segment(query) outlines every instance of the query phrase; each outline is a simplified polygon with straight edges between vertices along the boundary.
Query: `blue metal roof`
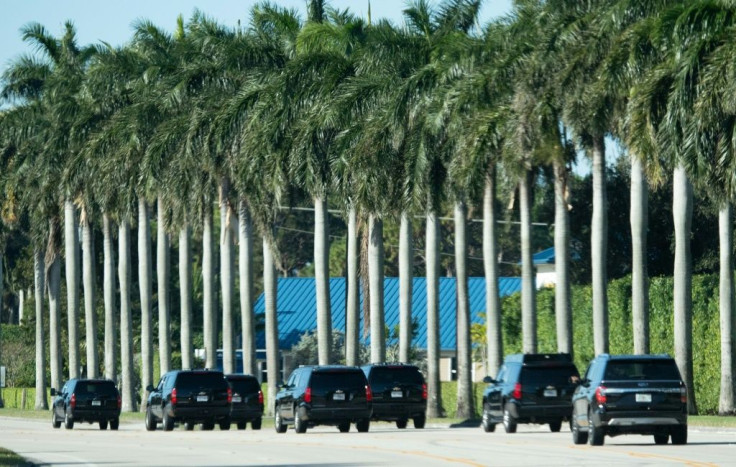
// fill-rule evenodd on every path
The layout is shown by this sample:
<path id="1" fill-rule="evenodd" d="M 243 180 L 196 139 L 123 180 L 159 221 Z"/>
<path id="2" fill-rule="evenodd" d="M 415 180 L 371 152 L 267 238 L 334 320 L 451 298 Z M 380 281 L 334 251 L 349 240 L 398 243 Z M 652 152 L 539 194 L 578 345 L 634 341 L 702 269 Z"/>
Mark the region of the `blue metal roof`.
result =
<path id="1" fill-rule="evenodd" d="M 549 248 L 541 251 L 533 255 L 533 262 L 535 265 L 542 264 L 555 264 L 555 250 L 554 246 Z"/>
<path id="2" fill-rule="evenodd" d="M 314 278 L 278 278 L 277 314 L 279 333 L 279 345 L 281 349 L 289 349 L 298 342 L 302 335 L 316 328 L 316 306 Z M 442 350 L 454 350 L 456 346 L 456 295 L 455 278 L 442 277 L 439 284 L 439 298 L 440 346 Z M 412 317 L 418 324 L 418 332 L 412 344 L 425 350 L 427 337 L 426 326 L 426 280 L 422 277 L 414 277 L 413 282 Z M 345 332 L 345 304 L 346 282 L 343 277 L 330 278 L 330 289 L 333 329 Z M 399 323 L 399 278 L 384 278 L 384 309 L 386 325 L 391 329 Z M 471 321 L 475 323 L 483 323 L 485 314 L 485 277 L 471 277 L 468 282 Z M 521 279 L 516 277 L 501 277 L 499 281 L 499 292 L 502 297 L 521 291 Z M 254 309 L 256 314 L 264 313 L 265 303 L 263 293 L 256 302 Z M 257 335 L 257 349 L 265 348 L 265 337 L 262 332 Z M 363 328 L 362 305 L 362 288 L 360 295 L 361 311 L 361 333 Z"/>

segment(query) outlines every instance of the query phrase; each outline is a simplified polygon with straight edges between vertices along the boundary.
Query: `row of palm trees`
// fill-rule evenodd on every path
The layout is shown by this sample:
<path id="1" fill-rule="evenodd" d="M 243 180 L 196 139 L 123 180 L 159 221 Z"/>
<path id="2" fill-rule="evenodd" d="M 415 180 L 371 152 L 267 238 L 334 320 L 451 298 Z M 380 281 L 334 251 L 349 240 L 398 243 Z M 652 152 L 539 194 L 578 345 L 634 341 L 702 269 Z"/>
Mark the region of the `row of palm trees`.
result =
<path id="1" fill-rule="evenodd" d="M 692 308 L 689 240 L 693 188 L 703 189 L 721 203 L 721 412 L 733 412 L 732 325 L 734 317 L 731 203 L 736 192 L 733 44 L 734 7 L 726 1 L 622 0 L 516 0 L 511 15 L 478 27 L 479 0 L 446 0 L 434 7 L 424 0 L 407 2 L 402 27 L 330 8 L 324 0 L 310 0 L 305 23 L 296 12 L 265 2 L 252 7 L 248 27 L 228 28 L 197 12 L 171 34 L 146 21 L 137 22 L 129 44 L 80 46 L 71 22 L 57 38 L 36 23 L 22 28 L 23 37 L 38 53 L 17 59 L 3 75 L 2 97 L 12 105 L 0 114 L 4 230 L 25 216 L 34 250 L 37 340 L 37 408 L 45 407 L 44 317 L 49 316 L 51 386 L 61 386 L 60 312 L 61 256 L 65 257 L 70 377 L 79 376 L 79 263 L 87 340 L 87 376 L 97 376 L 93 229 L 102 229 L 104 248 L 105 377 L 115 378 L 121 365 L 124 410 L 136 410 L 133 384 L 131 226 L 137 227 L 142 387 L 153 383 L 151 205 L 156 207 L 156 258 L 160 371 L 170 369 L 170 238 L 178 233 L 182 366 L 192 366 L 192 240 L 201 240 L 206 366 L 213 367 L 221 326 L 224 371 L 234 371 L 235 249 L 237 245 L 244 371 L 255 371 L 254 254 L 256 236 L 262 237 L 267 367 L 278 370 L 274 218 L 299 192 L 312 200 L 315 214 L 314 253 L 319 364 L 330 363 L 332 327 L 329 287 L 327 202 L 343 211 L 348 229 L 346 364 L 358 363 L 359 226 L 364 225 L 366 256 L 362 283 L 370 323 L 371 361 L 385 361 L 385 329 L 383 315 L 383 220 L 391 217 L 400 221 L 400 357 L 406 361 L 411 342 L 412 216 L 426 217 L 427 339 L 428 417 L 441 415 L 439 372 L 439 219 L 447 205 L 454 212 L 457 295 L 458 417 L 472 417 L 470 321 L 466 282 L 468 208 L 482 206 L 489 374 L 495 374 L 503 356 L 496 242 L 497 192 L 500 178 L 518 185 L 521 233 L 523 351 L 536 352 L 537 342 L 530 214 L 535 167 L 551 164 L 555 177 L 556 318 L 558 350 L 573 352 L 569 270 L 568 171 L 577 151 L 592 159 L 594 187 L 591 234 L 594 340 L 595 353 L 608 352 L 607 251 L 606 136 L 613 137 L 626 148 L 631 161 L 632 298 L 635 353 L 649 352 L 646 252 L 648 184 L 661 182 L 665 171 L 673 171 L 676 244 L 674 317 L 676 358 L 689 390 L 690 412 L 696 412 L 692 370 Z M 115 316 L 120 313 L 120 356 L 115 355 Z M 219 206 L 220 232 L 216 238 L 213 208 Z M 275 396 L 277 378 L 269 378 L 269 396 Z M 222 304 L 216 305 L 218 275 Z"/>

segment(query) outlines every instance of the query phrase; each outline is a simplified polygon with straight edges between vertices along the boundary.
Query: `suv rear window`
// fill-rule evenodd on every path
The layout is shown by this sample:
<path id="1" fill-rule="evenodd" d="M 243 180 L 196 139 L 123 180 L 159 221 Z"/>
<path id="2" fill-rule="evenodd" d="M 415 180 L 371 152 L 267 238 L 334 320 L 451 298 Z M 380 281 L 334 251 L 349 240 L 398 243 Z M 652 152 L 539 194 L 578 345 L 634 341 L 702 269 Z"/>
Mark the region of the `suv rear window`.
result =
<path id="1" fill-rule="evenodd" d="M 358 371 L 315 371 L 312 375 L 310 385 L 315 393 L 320 393 L 337 387 L 345 389 L 363 389 L 365 385 L 365 378 L 362 372 Z"/>
<path id="2" fill-rule="evenodd" d="M 420 386 L 424 383 L 421 373 L 415 368 L 389 367 L 381 367 L 379 368 L 373 368 L 370 373 L 370 383 L 373 391 L 378 392 L 383 392 L 387 387 L 392 387 L 398 384 L 410 384 Z"/>
<path id="3" fill-rule="evenodd" d="M 92 394 L 104 396 L 116 396 L 117 390 L 112 382 L 93 382 L 91 381 L 87 382 L 81 381 L 76 384 L 74 391 L 76 395 L 85 395 Z"/>
<path id="4" fill-rule="evenodd" d="M 197 389 L 201 387 L 220 388 L 225 387 L 227 384 L 222 373 L 220 372 L 199 372 L 197 373 L 180 373 L 176 380 L 176 386 L 182 389 L 186 388 L 188 389 L 192 388 Z"/>
<path id="5" fill-rule="evenodd" d="M 604 380 L 618 380 L 622 381 L 631 380 L 681 380 L 680 375 L 674 360 L 610 360 L 607 365 L 604 376 Z"/>
<path id="6" fill-rule="evenodd" d="M 572 365 L 563 365 L 559 366 L 526 366 L 522 367 L 519 384 L 526 385 L 550 385 L 561 386 L 570 383 L 570 377 L 575 376 L 579 376 L 577 369 Z"/>
<path id="7" fill-rule="evenodd" d="M 247 378 L 249 379 L 230 379 L 228 380 L 234 392 L 241 394 L 256 393 L 261 389 L 257 381 L 258 380 Z"/>

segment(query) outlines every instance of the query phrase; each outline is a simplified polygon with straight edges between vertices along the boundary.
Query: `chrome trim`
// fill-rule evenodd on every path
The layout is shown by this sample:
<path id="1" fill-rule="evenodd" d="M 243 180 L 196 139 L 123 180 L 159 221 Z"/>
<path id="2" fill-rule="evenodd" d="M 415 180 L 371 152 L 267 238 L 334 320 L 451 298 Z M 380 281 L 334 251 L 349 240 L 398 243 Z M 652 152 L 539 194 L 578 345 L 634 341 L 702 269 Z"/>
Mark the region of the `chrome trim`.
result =
<path id="1" fill-rule="evenodd" d="M 680 425 L 679 421 L 675 418 L 665 417 L 644 417 L 640 418 L 613 418 L 608 422 L 608 426 L 625 426 L 648 425 Z"/>

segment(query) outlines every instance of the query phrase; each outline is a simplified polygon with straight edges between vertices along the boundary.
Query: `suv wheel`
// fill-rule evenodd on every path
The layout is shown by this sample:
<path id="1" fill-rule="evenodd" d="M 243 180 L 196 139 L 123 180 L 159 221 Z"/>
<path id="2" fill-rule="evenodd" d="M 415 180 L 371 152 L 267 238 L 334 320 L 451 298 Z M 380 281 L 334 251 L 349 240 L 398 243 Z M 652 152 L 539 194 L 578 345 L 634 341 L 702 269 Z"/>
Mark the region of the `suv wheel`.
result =
<path id="1" fill-rule="evenodd" d="M 591 446 L 601 446 L 604 444 L 604 440 L 605 434 L 602 427 L 596 427 L 593 422 L 592 418 L 593 417 L 589 415 L 588 441 Z"/>
<path id="2" fill-rule="evenodd" d="M 238 422 L 237 425 L 237 429 L 240 430 L 245 430 L 246 428 L 246 422 Z"/>
<path id="3" fill-rule="evenodd" d="M 275 408 L 274 414 L 275 412 L 274 419 L 274 427 L 276 432 L 279 433 L 285 433 L 287 430 L 287 425 L 284 424 L 280 413 L 280 409 L 277 405 Z"/>
<path id="4" fill-rule="evenodd" d="M 570 431 L 571 429 L 573 443 L 577 445 L 581 445 L 587 443 L 588 439 L 588 432 L 581 432 L 578 423 L 577 418 L 577 414 L 573 413 L 570 423 Z"/>
<path id="5" fill-rule="evenodd" d="M 517 429 L 517 423 L 515 418 L 509 412 L 508 408 L 504 408 L 503 417 L 503 423 L 506 433 L 515 433 Z"/>
<path id="6" fill-rule="evenodd" d="M 401 418 L 403 419 L 396 420 L 396 424 L 397 428 L 401 429 L 405 429 L 406 428 L 408 423 L 408 419 L 405 418 Z"/>
<path id="7" fill-rule="evenodd" d="M 294 429 L 296 433 L 305 433 L 307 430 L 307 426 L 305 422 L 301 419 L 300 412 L 298 407 L 294 407 Z"/>
<path id="8" fill-rule="evenodd" d="M 553 432 L 559 432 L 561 429 L 562 424 L 562 420 L 557 420 L 553 422 L 551 422 L 549 423 L 550 431 Z"/>
<path id="9" fill-rule="evenodd" d="M 145 422 L 145 424 L 146 430 L 151 431 L 155 431 L 156 429 L 157 424 L 153 417 L 153 415 L 149 406 L 146 411 Z"/>
<path id="10" fill-rule="evenodd" d="M 364 419 L 360 420 L 356 423 L 356 427 L 358 432 L 368 432 L 369 430 L 370 424 L 370 420 L 368 419 Z"/>
<path id="11" fill-rule="evenodd" d="M 219 422 L 219 429 L 225 431 L 230 430 L 231 424 L 230 420 L 228 419 L 226 419 Z"/>
<path id="12" fill-rule="evenodd" d="M 164 431 L 172 431 L 174 428 L 174 422 L 173 418 L 169 416 L 168 412 L 165 408 L 164 411 L 163 416 L 163 420 L 162 422 Z"/>
<path id="13" fill-rule="evenodd" d="M 350 422 L 344 422 L 337 425 L 339 431 L 343 433 L 349 432 L 350 428 Z"/>
<path id="14" fill-rule="evenodd" d="M 481 424 L 483 429 L 485 433 L 493 432 L 495 431 L 495 427 L 496 427 L 494 423 L 491 423 L 491 418 L 489 413 L 485 410 L 483 412 L 482 418 L 482 422 Z"/>
<path id="15" fill-rule="evenodd" d="M 667 433 L 658 433 L 653 435 L 655 444 L 658 445 L 666 445 L 668 442 L 669 438 L 669 434 Z"/>
<path id="16" fill-rule="evenodd" d="M 674 445 L 683 445 L 687 443 L 688 432 L 687 429 L 687 425 L 680 425 L 673 429 L 671 433 L 672 443 Z"/>
<path id="17" fill-rule="evenodd" d="M 260 416 L 259 418 L 253 419 L 251 422 L 251 428 L 254 430 L 260 430 L 262 425 L 262 419 Z M 245 423 L 243 423 L 243 429 L 245 429 Z"/>
<path id="18" fill-rule="evenodd" d="M 109 425 L 111 430 L 117 431 L 119 427 L 119 418 L 115 418 L 111 420 L 110 419 Z"/>
<path id="19" fill-rule="evenodd" d="M 57 429 L 61 427 L 62 422 L 61 421 L 57 419 L 55 411 L 56 410 L 52 408 L 52 426 Z"/>
<path id="20" fill-rule="evenodd" d="M 426 421 L 426 415 L 422 415 L 417 417 L 413 418 L 413 424 L 415 429 L 422 429 L 425 427 Z"/>
<path id="21" fill-rule="evenodd" d="M 64 422 L 65 428 L 70 430 L 73 429 L 74 424 L 74 420 L 73 419 L 70 415 L 68 411 L 66 411 L 65 414 Z"/>
<path id="22" fill-rule="evenodd" d="M 106 420 L 103 420 L 99 421 L 99 426 L 100 430 L 107 430 L 108 425 L 108 421 Z"/>
<path id="23" fill-rule="evenodd" d="M 195 426 L 196 425 L 192 422 L 185 422 L 184 427 L 186 431 L 193 431 Z"/>
<path id="24" fill-rule="evenodd" d="M 214 421 L 207 421 L 202 424 L 202 430 L 205 431 L 211 431 L 213 430 L 215 425 Z"/>

